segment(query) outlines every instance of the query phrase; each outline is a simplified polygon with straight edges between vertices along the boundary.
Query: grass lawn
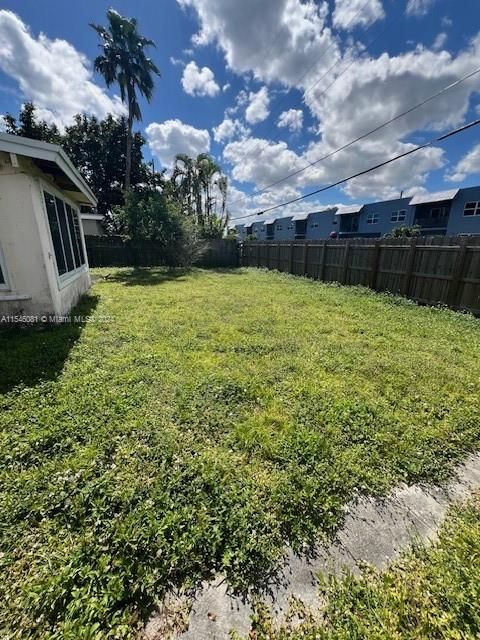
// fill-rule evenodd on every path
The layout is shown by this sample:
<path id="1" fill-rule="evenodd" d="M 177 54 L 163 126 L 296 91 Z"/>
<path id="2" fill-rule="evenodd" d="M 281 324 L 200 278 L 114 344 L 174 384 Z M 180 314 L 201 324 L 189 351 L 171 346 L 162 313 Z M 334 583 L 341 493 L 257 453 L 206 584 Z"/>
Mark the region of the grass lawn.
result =
<path id="1" fill-rule="evenodd" d="M 135 628 L 156 597 L 170 586 L 189 586 L 220 571 L 239 589 L 262 580 L 273 568 L 285 542 L 296 547 L 332 533 L 341 520 L 342 506 L 360 493 L 383 493 L 400 481 L 441 480 L 462 455 L 480 444 L 480 320 L 448 311 L 417 307 L 407 301 L 359 289 L 337 287 L 265 271 L 183 271 L 105 269 L 78 311 L 107 321 L 0 334 L 0 532 L 1 538 L 0 637 L 66 639 L 134 638 Z"/>

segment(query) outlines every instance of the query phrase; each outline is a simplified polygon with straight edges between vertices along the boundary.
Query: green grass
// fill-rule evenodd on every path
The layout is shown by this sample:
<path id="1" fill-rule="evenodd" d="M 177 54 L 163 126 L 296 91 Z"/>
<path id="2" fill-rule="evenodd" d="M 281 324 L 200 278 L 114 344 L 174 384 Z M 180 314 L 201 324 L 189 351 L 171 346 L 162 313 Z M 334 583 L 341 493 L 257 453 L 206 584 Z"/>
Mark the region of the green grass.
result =
<path id="1" fill-rule="evenodd" d="M 431 547 L 421 547 L 405 555 L 383 573 L 366 568 L 360 577 L 347 574 L 341 578 L 324 579 L 319 595 L 323 604 L 316 613 L 297 603 L 293 604 L 287 621 L 277 627 L 264 606 L 259 606 L 254 616 L 249 640 L 434 640 L 473 640 L 480 637 L 480 493 L 466 504 L 452 509 L 439 534 L 438 541 Z"/>
<path id="2" fill-rule="evenodd" d="M 259 582 L 271 573 L 285 542 L 296 547 L 332 533 L 341 521 L 343 505 L 360 493 L 383 493 L 400 481 L 442 480 L 460 457 L 480 443 L 480 321 L 440 309 L 420 308 L 404 300 L 359 289 L 335 287 L 265 271 L 183 271 L 106 269 L 79 311 L 110 321 L 0 334 L 0 532 L 1 536 L 0 627 L 2 638 L 94 639 L 131 637 L 157 596 L 173 585 L 188 587 L 221 571 L 237 589 Z"/>

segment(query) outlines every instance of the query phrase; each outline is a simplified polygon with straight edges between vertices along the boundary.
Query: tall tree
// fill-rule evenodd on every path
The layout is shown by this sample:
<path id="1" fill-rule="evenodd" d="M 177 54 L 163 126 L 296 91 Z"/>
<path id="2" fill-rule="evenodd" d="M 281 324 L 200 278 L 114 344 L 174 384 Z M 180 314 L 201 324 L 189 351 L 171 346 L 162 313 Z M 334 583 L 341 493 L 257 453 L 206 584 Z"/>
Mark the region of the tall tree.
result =
<path id="1" fill-rule="evenodd" d="M 56 144 L 61 144 L 62 137 L 58 128 L 55 124 L 50 124 L 45 121 L 38 118 L 36 112 L 36 106 L 31 102 L 26 102 L 22 107 L 17 118 L 8 112 L 4 117 L 5 129 L 7 133 L 24 137 Z"/>
<path id="2" fill-rule="evenodd" d="M 221 235 L 228 219 L 225 215 L 228 180 L 226 176 L 222 174 L 220 167 L 208 154 L 203 153 L 194 158 L 182 153 L 176 156 L 172 176 L 172 180 L 175 196 L 182 204 L 183 212 L 191 217 L 204 235 L 215 236 Z M 221 197 L 221 217 L 217 216 L 216 206 L 218 197 Z"/>
<path id="3" fill-rule="evenodd" d="M 137 97 L 137 90 L 149 103 L 152 99 L 154 86 L 153 75 L 160 75 L 160 71 L 151 59 L 146 56 L 145 48 L 149 46 L 155 46 L 154 42 L 142 36 L 137 29 L 137 20 L 133 18 L 129 19 L 121 15 L 113 9 L 109 9 L 107 13 L 108 27 L 93 24 L 89 25 L 98 33 L 102 41 L 100 46 L 104 52 L 94 60 L 94 69 L 104 77 L 107 86 L 118 83 L 122 101 L 127 103 L 128 110 L 125 173 L 125 193 L 129 192 L 131 184 L 131 173 L 133 129 L 134 120 L 140 121 L 142 117 Z"/>

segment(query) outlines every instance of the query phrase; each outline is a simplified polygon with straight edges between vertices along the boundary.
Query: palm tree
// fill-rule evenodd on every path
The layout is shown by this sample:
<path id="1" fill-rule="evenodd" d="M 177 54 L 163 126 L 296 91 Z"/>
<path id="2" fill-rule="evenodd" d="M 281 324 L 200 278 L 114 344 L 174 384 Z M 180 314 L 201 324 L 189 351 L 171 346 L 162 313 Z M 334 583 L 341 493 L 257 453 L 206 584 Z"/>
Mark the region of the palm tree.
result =
<path id="1" fill-rule="evenodd" d="M 107 29 L 100 25 L 90 24 L 100 37 L 102 42 L 100 46 L 104 52 L 94 60 L 94 69 L 103 76 L 108 87 L 116 82 L 119 86 L 122 101 L 127 103 L 128 109 L 125 179 L 125 193 L 129 191 L 130 187 L 132 144 L 133 137 L 132 130 L 134 120 L 140 121 L 142 117 L 137 97 L 137 89 L 148 102 L 152 100 L 154 85 L 153 74 L 160 75 L 160 71 L 151 59 L 146 56 L 145 48 L 149 46 L 156 46 L 154 42 L 142 36 L 137 29 L 137 20 L 133 18 L 129 19 L 121 15 L 113 9 L 109 9 L 107 13 L 108 25 Z"/>
<path id="2" fill-rule="evenodd" d="M 218 164 L 214 162 L 210 156 L 204 153 L 197 156 L 196 162 L 198 178 L 201 187 L 203 191 L 205 210 L 205 217 L 207 222 L 211 216 L 212 212 L 213 199 L 211 195 L 211 190 L 213 183 L 213 179 L 216 174 L 221 174 L 221 170 Z"/>
<path id="3" fill-rule="evenodd" d="M 174 166 L 172 174 L 172 180 L 178 197 L 182 204 L 185 215 L 194 215 L 195 188 L 196 176 L 194 160 L 186 154 L 177 154 L 175 158 Z"/>
<path id="4" fill-rule="evenodd" d="M 193 158 L 185 154 L 178 154 L 175 159 L 172 175 L 172 184 L 178 199 L 182 202 L 183 211 L 194 218 L 197 225 L 203 230 L 211 226 L 215 217 L 214 205 L 217 199 L 213 194 L 213 188 L 217 187 L 222 199 L 222 218 L 225 213 L 228 180 L 221 172 L 219 165 L 205 152 Z M 217 175 L 218 179 L 214 180 Z"/>
<path id="5" fill-rule="evenodd" d="M 228 179 L 226 175 L 221 175 L 218 179 L 216 183 L 221 195 L 222 199 L 221 214 L 222 212 L 221 218 L 225 217 L 227 197 L 228 185 Z M 228 214 L 227 217 L 228 219 Z"/>

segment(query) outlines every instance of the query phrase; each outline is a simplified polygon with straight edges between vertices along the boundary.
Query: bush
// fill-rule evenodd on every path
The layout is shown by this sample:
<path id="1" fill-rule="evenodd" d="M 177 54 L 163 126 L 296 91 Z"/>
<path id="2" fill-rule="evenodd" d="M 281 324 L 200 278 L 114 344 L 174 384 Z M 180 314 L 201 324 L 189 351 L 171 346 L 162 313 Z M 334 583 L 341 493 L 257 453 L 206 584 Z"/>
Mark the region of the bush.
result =
<path id="1" fill-rule="evenodd" d="M 421 227 L 418 225 L 409 226 L 407 225 L 401 225 L 396 227 L 389 233 L 385 234 L 384 238 L 407 238 L 416 237 L 420 236 L 421 232 Z"/>
<path id="2" fill-rule="evenodd" d="M 180 207 L 159 192 L 153 191 L 141 194 L 133 191 L 128 194 L 125 206 L 115 208 L 113 212 L 113 220 L 115 225 L 133 241 L 151 241 L 164 248 L 166 263 L 171 266 L 189 266 L 203 254 L 205 244 L 199 236 L 195 227 L 181 212 Z"/>

